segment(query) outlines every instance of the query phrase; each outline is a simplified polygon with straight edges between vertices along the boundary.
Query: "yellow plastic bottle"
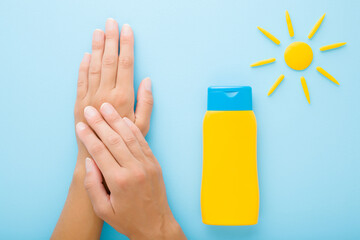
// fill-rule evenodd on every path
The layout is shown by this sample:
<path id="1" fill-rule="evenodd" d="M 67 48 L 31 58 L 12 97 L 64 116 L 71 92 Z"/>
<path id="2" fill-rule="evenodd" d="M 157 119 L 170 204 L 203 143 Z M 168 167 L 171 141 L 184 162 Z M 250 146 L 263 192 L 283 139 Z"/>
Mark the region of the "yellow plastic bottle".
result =
<path id="1" fill-rule="evenodd" d="M 208 87 L 208 105 L 203 124 L 203 167 L 201 193 L 201 210 L 203 223 L 211 225 L 253 225 L 258 222 L 259 202 L 259 193 L 257 172 L 256 143 L 257 128 L 255 115 L 252 110 L 252 94 L 251 87 L 246 86 L 244 87 Z"/>

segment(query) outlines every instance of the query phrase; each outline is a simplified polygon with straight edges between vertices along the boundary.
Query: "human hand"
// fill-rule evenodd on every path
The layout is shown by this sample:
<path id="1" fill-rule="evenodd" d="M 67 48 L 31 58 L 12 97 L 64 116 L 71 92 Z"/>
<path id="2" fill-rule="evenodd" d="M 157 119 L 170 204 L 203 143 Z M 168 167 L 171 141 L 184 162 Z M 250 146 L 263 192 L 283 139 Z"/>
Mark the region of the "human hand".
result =
<path id="1" fill-rule="evenodd" d="M 93 106 L 87 106 L 84 111 L 85 117 L 90 126 L 80 121 L 76 126 L 76 133 L 89 152 L 94 160 L 86 158 L 86 166 L 85 187 L 92 203 L 95 213 L 119 232 L 124 234 L 132 239 L 186 239 L 180 227 L 174 218 L 167 202 L 165 187 L 160 166 L 139 129 L 133 122 L 126 117 L 122 118 L 111 104 L 105 103 L 100 106 L 101 115 Z M 102 174 L 110 190 L 109 195 L 103 185 Z"/>
<path id="2" fill-rule="evenodd" d="M 118 54 L 119 34 L 118 24 L 112 19 L 108 19 L 106 23 L 105 33 L 101 30 L 95 30 L 93 35 L 92 46 L 92 54 L 85 54 L 80 65 L 78 81 L 77 95 L 74 112 L 75 118 L 75 123 L 85 121 L 84 114 L 84 109 L 88 104 L 98 108 L 105 102 L 110 102 L 122 116 L 126 116 L 138 126 L 144 136 L 145 136 L 149 129 L 153 100 L 151 89 L 151 82 L 149 78 L 144 79 L 141 83 L 138 90 L 136 111 L 134 112 L 133 64 L 134 62 L 134 40 L 133 33 L 129 25 L 125 24 L 122 28 L 120 39 L 120 55 Z M 51 239 L 99 239 L 101 232 L 103 221 L 96 216 L 84 186 L 85 170 L 85 157 L 90 156 L 85 147 L 77 137 L 78 145 L 78 156 L 72 182 L 69 189 L 69 193 L 62 212 L 53 233 Z"/>
<path id="3" fill-rule="evenodd" d="M 119 31 L 117 22 L 113 19 L 106 20 L 105 33 L 100 29 L 94 30 L 92 44 L 92 54 L 86 53 L 80 65 L 78 80 L 77 95 L 74 111 L 75 119 L 75 123 L 85 120 L 83 113 L 85 106 L 91 105 L 98 109 L 102 103 L 107 102 L 111 103 L 122 117 L 126 117 L 135 123 L 145 137 L 149 129 L 151 112 L 152 111 L 153 99 L 151 91 L 151 82 L 150 78 L 145 78 L 141 83 L 138 90 L 136 112 L 134 112 L 134 98 L 133 75 L 134 51 L 134 38 L 132 30 L 129 25 L 124 24 L 121 31 L 120 40 L 120 53 L 118 56 Z M 86 150 L 78 140 L 79 150 L 80 153 Z"/>

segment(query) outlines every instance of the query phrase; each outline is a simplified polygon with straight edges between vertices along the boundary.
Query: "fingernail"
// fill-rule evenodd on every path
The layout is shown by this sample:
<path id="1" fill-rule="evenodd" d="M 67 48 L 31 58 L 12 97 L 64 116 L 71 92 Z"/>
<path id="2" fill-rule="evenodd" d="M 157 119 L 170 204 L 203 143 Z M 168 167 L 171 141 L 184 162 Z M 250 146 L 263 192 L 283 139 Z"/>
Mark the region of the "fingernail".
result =
<path id="1" fill-rule="evenodd" d="M 124 24 L 122 28 L 121 33 L 123 36 L 127 36 L 131 35 L 132 31 L 131 30 L 131 26 L 130 28 L 129 24 Z"/>
<path id="2" fill-rule="evenodd" d="M 102 37 L 103 33 L 100 29 L 96 29 L 94 32 L 93 36 L 93 40 L 99 42 L 100 42 Z"/>
<path id="3" fill-rule="evenodd" d="M 110 31 L 115 29 L 116 25 L 116 23 L 114 19 L 110 18 L 108 18 L 105 25 L 105 30 L 107 31 L 111 30 Z"/>
<path id="4" fill-rule="evenodd" d="M 82 122 L 80 122 L 76 124 L 76 127 L 77 131 L 81 131 L 85 129 L 86 127 L 86 125 Z"/>
<path id="5" fill-rule="evenodd" d="M 123 118 L 123 119 L 128 126 L 131 127 L 129 126 L 133 125 L 133 122 L 129 119 L 126 117 Z"/>
<path id="6" fill-rule="evenodd" d="M 84 113 L 85 117 L 90 118 L 94 117 L 95 115 L 96 117 L 96 112 L 95 108 L 94 108 L 91 106 L 87 106 L 86 108 L 85 106 Z"/>
<path id="7" fill-rule="evenodd" d="M 146 90 L 151 92 L 151 80 L 149 77 L 145 79 L 144 82 L 144 87 Z"/>
<path id="8" fill-rule="evenodd" d="M 100 108 L 101 112 L 105 115 L 110 115 L 112 114 L 114 110 L 111 104 L 107 103 L 103 103 Z"/>
<path id="9" fill-rule="evenodd" d="M 91 159 L 87 157 L 85 160 L 85 168 L 87 173 L 91 171 Z"/>

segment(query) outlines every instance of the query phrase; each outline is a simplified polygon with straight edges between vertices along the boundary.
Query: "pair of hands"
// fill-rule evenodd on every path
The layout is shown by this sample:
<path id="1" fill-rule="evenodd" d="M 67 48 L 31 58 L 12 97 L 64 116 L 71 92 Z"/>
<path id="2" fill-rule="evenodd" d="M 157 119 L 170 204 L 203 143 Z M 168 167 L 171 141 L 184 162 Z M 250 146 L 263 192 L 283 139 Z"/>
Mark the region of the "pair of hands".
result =
<path id="1" fill-rule="evenodd" d="M 75 116 L 76 130 L 78 139 L 79 155 L 92 155 L 86 158 L 85 166 L 86 170 L 84 184 L 96 215 L 111 225 L 118 231 L 133 239 L 184 239 L 185 236 L 172 214 L 167 201 L 165 187 L 160 166 L 144 138 L 149 129 L 153 100 L 151 89 L 151 81 L 148 77 L 142 81 L 138 89 L 136 111 L 134 111 L 133 65 L 134 61 L 134 40 L 133 33 L 129 25 L 125 24 L 122 28 L 120 38 L 120 54 L 118 55 L 119 32 L 118 25 L 114 19 L 107 19 L 105 31 L 95 30 L 92 43 L 92 54 L 85 54 L 80 66 L 79 73 L 77 96 L 75 107 Z M 84 168 L 84 162 L 78 162 L 76 168 Z M 103 177 L 109 189 L 109 194 L 103 185 Z M 77 161 L 85 161 L 81 158 Z"/>

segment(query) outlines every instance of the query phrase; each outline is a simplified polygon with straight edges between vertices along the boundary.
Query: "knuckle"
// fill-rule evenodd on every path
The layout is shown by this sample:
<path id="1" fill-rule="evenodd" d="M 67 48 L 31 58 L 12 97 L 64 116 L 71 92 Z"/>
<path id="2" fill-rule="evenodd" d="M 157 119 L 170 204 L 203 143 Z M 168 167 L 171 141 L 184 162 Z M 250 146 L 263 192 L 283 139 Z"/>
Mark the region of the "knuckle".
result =
<path id="1" fill-rule="evenodd" d="M 133 174 L 134 180 L 138 183 L 144 183 L 146 181 L 147 177 L 147 175 L 145 171 L 144 170 L 140 168 L 141 169 L 138 169 L 134 170 Z"/>
<path id="2" fill-rule="evenodd" d="M 89 124 L 92 126 L 97 127 L 103 123 L 103 119 L 99 117 L 94 117 L 96 118 L 88 119 Z"/>
<path id="3" fill-rule="evenodd" d="M 121 35 L 120 38 L 120 44 L 133 44 L 134 40 L 133 42 L 133 37 L 131 36 L 127 36 Z"/>
<path id="4" fill-rule="evenodd" d="M 146 104 L 152 106 L 153 106 L 154 102 L 154 100 L 152 96 L 150 95 L 151 96 L 146 96 L 142 97 L 142 101 Z"/>
<path id="5" fill-rule="evenodd" d="M 116 105 L 121 106 L 125 105 L 129 103 L 130 99 L 128 94 L 122 91 L 121 92 L 119 91 L 116 95 L 115 97 Z"/>
<path id="6" fill-rule="evenodd" d="M 101 66 L 97 64 L 92 66 L 91 66 L 89 70 L 89 74 L 92 75 L 96 75 L 96 76 L 101 74 Z"/>
<path id="7" fill-rule="evenodd" d="M 149 143 L 144 143 L 142 146 L 144 150 L 143 150 L 145 155 L 150 158 L 153 159 L 155 159 L 157 161 L 153 154 L 151 149 L 148 144 Z"/>
<path id="8" fill-rule="evenodd" d="M 117 135 L 113 134 L 109 136 L 108 139 L 108 144 L 111 146 L 115 146 L 121 143 L 121 137 Z"/>
<path id="9" fill-rule="evenodd" d="M 92 145 L 91 145 L 89 149 L 93 155 L 97 155 L 101 154 L 104 150 L 104 146 L 100 143 L 96 143 Z"/>
<path id="10" fill-rule="evenodd" d="M 159 175 L 159 171 L 157 167 L 153 164 L 151 164 L 148 168 L 147 170 L 149 175 L 152 177 L 155 177 Z"/>
<path id="11" fill-rule="evenodd" d="M 101 204 L 95 204 L 94 206 L 93 204 L 93 208 L 96 215 L 102 218 L 106 217 L 107 215 L 107 210 L 106 206 L 105 206 Z"/>
<path id="12" fill-rule="evenodd" d="M 98 91 L 95 96 L 93 100 L 94 107 L 98 109 L 100 109 L 100 108 L 103 103 L 108 101 L 109 100 L 107 96 L 108 95 L 104 95 L 107 93 L 102 92 L 101 94 L 100 91 Z"/>
<path id="13" fill-rule="evenodd" d="M 115 29 L 113 30 L 107 30 L 105 36 L 107 41 L 108 40 L 117 40 L 118 42 L 118 37 L 119 35 L 117 30 Z"/>
<path id="14" fill-rule="evenodd" d="M 91 180 L 90 181 L 88 177 L 85 177 L 84 183 L 84 187 L 88 192 L 92 187 L 93 189 L 94 184 Z M 90 174 L 92 173 L 87 173 Z"/>
<path id="15" fill-rule="evenodd" d="M 162 176 L 162 169 L 159 163 L 156 159 L 152 159 L 155 161 L 148 161 L 151 163 L 151 167 L 150 167 L 153 174 L 158 176 Z"/>
<path id="16" fill-rule="evenodd" d="M 109 115 L 107 119 L 108 122 L 113 123 L 118 122 L 120 120 L 120 116 L 119 115 L 114 113 L 114 114 Z"/>
<path id="17" fill-rule="evenodd" d="M 104 55 L 103 62 L 103 66 L 108 67 L 114 67 L 116 65 L 117 57 L 118 56 L 110 55 L 106 55 L 105 57 Z"/>
<path id="18" fill-rule="evenodd" d="M 128 182 L 127 178 L 123 177 L 125 176 L 119 175 L 118 174 L 114 176 L 114 179 L 115 183 L 118 187 L 123 189 L 124 188 L 127 186 Z"/>
<path id="19" fill-rule="evenodd" d="M 85 87 L 85 83 L 86 83 L 84 79 L 79 79 L 77 83 L 77 86 L 78 90 L 84 88 Z"/>
<path id="20" fill-rule="evenodd" d="M 102 50 L 103 46 L 103 41 L 93 41 L 92 44 L 92 49 L 95 50 Z"/>
<path id="21" fill-rule="evenodd" d="M 126 136 L 124 136 L 124 141 L 125 141 L 127 145 L 134 145 L 137 141 L 135 137 L 136 136 L 130 135 Z"/>
<path id="22" fill-rule="evenodd" d="M 156 168 L 157 174 L 158 176 L 162 176 L 162 169 L 159 163 L 156 161 L 154 165 L 155 165 L 155 170 Z"/>
<path id="23" fill-rule="evenodd" d="M 150 149 L 148 142 L 146 140 L 142 142 L 142 147 L 147 150 Z"/>
<path id="24" fill-rule="evenodd" d="M 119 57 L 119 67 L 124 68 L 122 69 L 127 69 L 132 67 L 133 65 L 133 59 L 131 57 L 127 56 L 123 57 Z"/>

